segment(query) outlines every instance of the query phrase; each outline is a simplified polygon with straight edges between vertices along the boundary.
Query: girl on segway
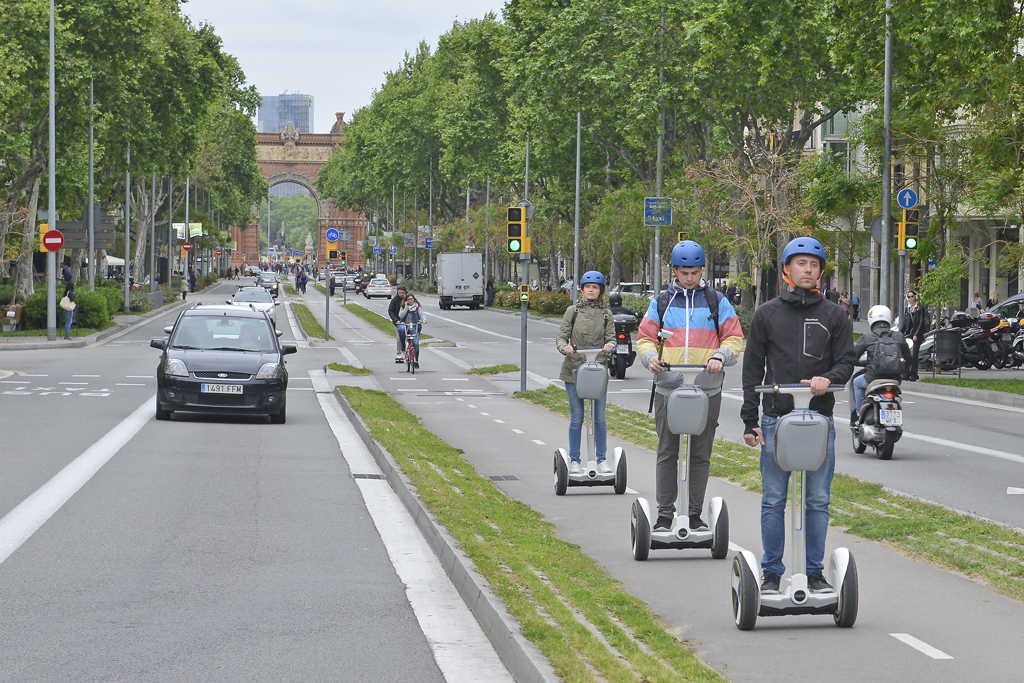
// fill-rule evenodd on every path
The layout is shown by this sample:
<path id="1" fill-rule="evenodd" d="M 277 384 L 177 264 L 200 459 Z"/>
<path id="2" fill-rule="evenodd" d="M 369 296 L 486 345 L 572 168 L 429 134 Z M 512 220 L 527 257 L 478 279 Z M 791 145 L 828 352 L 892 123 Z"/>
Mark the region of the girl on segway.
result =
<path id="1" fill-rule="evenodd" d="M 567 308 L 556 340 L 556 349 L 565 356 L 559 378 L 564 381 L 570 408 L 569 441 L 570 449 L 570 474 L 580 473 L 581 461 L 582 427 L 584 419 L 584 400 L 578 397 L 575 388 L 574 370 L 582 365 L 585 359 L 574 350 L 603 347 L 603 353 L 598 356 L 598 361 L 608 366 L 608 354 L 614 350 L 615 336 L 613 316 L 605 306 L 603 297 L 606 284 L 605 278 L 599 271 L 589 271 L 580 278 L 582 296 L 578 298 L 575 304 Z M 594 405 L 594 426 L 598 471 L 602 473 L 612 473 L 611 466 L 606 462 L 607 436 L 605 410 L 607 394 Z"/>

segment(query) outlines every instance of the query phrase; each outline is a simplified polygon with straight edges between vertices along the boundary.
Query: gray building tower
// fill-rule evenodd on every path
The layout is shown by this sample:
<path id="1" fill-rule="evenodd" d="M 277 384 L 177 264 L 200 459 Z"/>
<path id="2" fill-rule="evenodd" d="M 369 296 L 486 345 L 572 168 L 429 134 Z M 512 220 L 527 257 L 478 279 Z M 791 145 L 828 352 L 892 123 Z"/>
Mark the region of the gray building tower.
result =
<path id="1" fill-rule="evenodd" d="M 262 104 L 258 113 L 258 132 L 269 133 L 279 133 L 290 120 L 300 134 L 313 132 L 314 114 L 313 96 L 299 93 L 290 93 L 286 91 L 278 96 L 266 96 L 262 98 Z"/>

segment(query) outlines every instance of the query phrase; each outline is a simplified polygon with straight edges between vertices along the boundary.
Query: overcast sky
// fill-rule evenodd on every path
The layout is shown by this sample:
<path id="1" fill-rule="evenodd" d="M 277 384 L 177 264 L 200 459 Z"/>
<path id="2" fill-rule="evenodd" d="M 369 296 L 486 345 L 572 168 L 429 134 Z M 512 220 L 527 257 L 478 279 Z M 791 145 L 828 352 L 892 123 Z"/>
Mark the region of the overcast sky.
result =
<path id="1" fill-rule="evenodd" d="M 383 83 L 384 72 L 398 67 L 406 51 L 413 52 L 420 40 L 426 40 L 434 50 L 439 36 L 451 28 L 453 22 L 482 17 L 489 10 L 501 16 L 502 0 L 293 0 L 289 2 L 274 2 L 270 0 L 189 0 L 182 8 L 195 24 L 210 23 L 223 40 L 225 51 L 238 58 L 250 84 L 256 85 L 262 95 L 278 95 L 286 91 L 314 95 L 314 133 L 327 133 L 335 119 L 335 112 L 345 112 L 349 122 L 353 111 L 370 103 L 373 91 Z"/>

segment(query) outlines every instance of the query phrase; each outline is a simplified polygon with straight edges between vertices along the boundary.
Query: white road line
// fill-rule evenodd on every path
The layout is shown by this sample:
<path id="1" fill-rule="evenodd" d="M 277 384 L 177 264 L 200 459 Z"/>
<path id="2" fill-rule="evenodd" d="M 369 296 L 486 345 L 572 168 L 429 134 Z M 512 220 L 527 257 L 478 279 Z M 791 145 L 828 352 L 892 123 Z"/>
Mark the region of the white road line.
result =
<path id="1" fill-rule="evenodd" d="M 128 375 L 130 376 L 126 376 L 126 378 L 144 378 L 151 379 L 155 377 L 153 376 L 146 376 L 132 375 Z"/>
<path id="2" fill-rule="evenodd" d="M 905 633 L 891 633 L 889 635 L 921 652 L 933 659 L 942 660 L 952 660 L 953 657 L 914 637 Z"/>
<path id="3" fill-rule="evenodd" d="M 901 394 L 963 404 L 981 407 L 988 409 L 994 409 L 1012 412 L 1024 413 L 1024 408 L 1014 407 L 974 400 L 919 392 L 908 391 L 904 390 Z"/>
<path id="4" fill-rule="evenodd" d="M 426 347 L 432 352 L 451 362 L 463 370 L 471 370 L 473 366 L 449 354 L 431 346 Z"/>
<path id="5" fill-rule="evenodd" d="M 47 377 L 50 375 L 46 374 L 25 374 L 21 376 L 28 377 Z"/>
<path id="6" fill-rule="evenodd" d="M 513 682 L 512 678 L 471 612 L 453 585 L 440 562 L 430 549 L 410 515 L 386 480 L 356 479 L 356 483 L 397 574 L 406 587 L 407 597 L 441 672 L 448 683 L 467 682 Z M 323 411 L 352 473 L 380 474 L 380 469 L 333 398 L 328 395 L 317 395 Z"/>
<path id="7" fill-rule="evenodd" d="M 150 396 L 141 406 L 82 453 L 0 520 L 0 565 L 27 540 L 84 485 L 126 444 L 131 440 L 154 415 L 154 396 Z"/>
<path id="8" fill-rule="evenodd" d="M 540 440 L 533 439 L 535 440 L 532 441 L 536 444 L 541 445 L 546 445 L 546 443 Z"/>
<path id="9" fill-rule="evenodd" d="M 497 423 L 501 424 L 505 424 L 505 421 L 503 420 L 497 419 L 493 420 Z"/>
<path id="10" fill-rule="evenodd" d="M 338 347 L 339 350 L 346 359 L 350 365 L 354 367 L 361 368 L 365 367 L 358 359 L 352 351 L 346 347 L 342 346 L 343 347 Z"/>
<path id="11" fill-rule="evenodd" d="M 2 380 L 0 383 L 21 384 L 29 384 L 32 382 L 28 381 L 24 381 L 6 380 Z"/>
<path id="12" fill-rule="evenodd" d="M 1006 493 L 1009 495 L 1024 495 L 1024 488 L 1008 487 Z"/>
<path id="13" fill-rule="evenodd" d="M 468 403 L 466 407 L 473 409 L 476 409 L 477 407 L 477 406 L 469 404 Z"/>
<path id="14" fill-rule="evenodd" d="M 146 384 L 144 383 L 116 383 L 115 387 L 116 386 L 146 386 Z"/>
<path id="15" fill-rule="evenodd" d="M 75 377 L 80 377 L 99 378 L 100 376 L 101 375 L 89 374 L 76 374 L 72 376 Z"/>
<path id="16" fill-rule="evenodd" d="M 480 412 L 480 415 L 485 416 L 489 416 L 489 413 L 484 412 Z"/>
<path id="17" fill-rule="evenodd" d="M 63 385 L 87 385 L 90 383 L 86 382 L 61 382 L 58 384 Z"/>
<path id="18" fill-rule="evenodd" d="M 395 381 L 414 381 L 417 379 L 414 377 L 391 377 L 388 379 Z"/>
<path id="19" fill-rule="evenodd" d="M 456 400 L 462 402 L 464 402 L 465 399 L 460 397 L 456 397 Z"/>
<path id="20" fill-rule="evenodd" d="M 511 431 L 517 434 L 524 434 L 524 431 L 518 429 L 512 428 Z"/>
<path id="21" fill-rule="evenodd" d="M 454 378 L 444 377 L 443 376 L 442 381 L 469 381 L 469 378 Z"/>
<path id="22" fill-rule="evenodd" d="M 436 312 L 431 314 L 431 318 L 435 318 L 466 327 L 486 334 L 518 342 L 520 341 L 520 337 L 514 337 L 502 334 L 473 325 L 438 315 Z"/>

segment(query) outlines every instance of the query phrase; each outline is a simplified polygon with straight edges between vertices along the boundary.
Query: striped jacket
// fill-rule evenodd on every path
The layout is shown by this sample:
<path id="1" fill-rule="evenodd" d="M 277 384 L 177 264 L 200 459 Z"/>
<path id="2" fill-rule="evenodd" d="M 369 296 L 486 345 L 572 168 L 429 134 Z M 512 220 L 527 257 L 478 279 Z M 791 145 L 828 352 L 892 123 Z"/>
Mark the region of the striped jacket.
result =
<path id="1" fill-rule="evenodd" d="M 637 348 L 645 368 L 657 354 L 659 327 L 674 333 L 672 338 L 665 341 L 662 359 L 669 364 L 704 364 L 713 359 L 721 361 L 724 367 L 735 365 L 743 344 L 743 335 L 739 320 L 729 300 L 718 292 L 718 332 L 712 319 L 703 287 L 691 290 L 680 288 L 674 280 L 668 287 L 670 298 L 663 324 L 659 316 L 657 298 L 653 299 L 639 327 Z M 720 392 L 724 379 L 724 371 L 711 375 L 704 372 L 697 376 L 696 384 L 710 395 Z M 661 371 L 657 378 L 657 393 L 667 394 L 682 384 L 682 374 L 677 372 Z"/>

